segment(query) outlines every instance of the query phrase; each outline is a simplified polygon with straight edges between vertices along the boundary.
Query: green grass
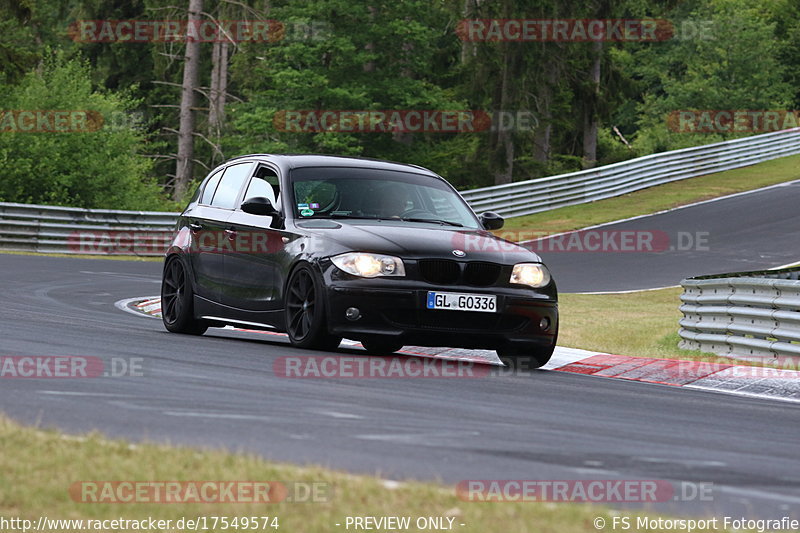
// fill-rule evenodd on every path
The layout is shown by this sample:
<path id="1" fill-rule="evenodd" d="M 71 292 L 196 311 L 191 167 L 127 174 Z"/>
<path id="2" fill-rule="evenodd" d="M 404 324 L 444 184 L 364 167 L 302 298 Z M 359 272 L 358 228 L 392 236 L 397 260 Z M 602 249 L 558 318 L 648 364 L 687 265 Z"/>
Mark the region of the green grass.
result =
<path id="1" fill-rule="evenodd" d="M 620 294 L 591 295 L 587 294 L 559 294 L 560 327 L 559 345 L 615 354 L 652 357 L 675 357 L 701 354 L 678 349 L 677 344 L 678 319 L 683 315 L 679 311 L 681 288 L 668 288 L 659 290 Z"/>
<path id="2" fill-rule="evenodd" d="M 502 232 L 508 230 L 520 230 L 536 232 L 538 236 L 574 230 L 635 216 L 644 215 L 696 202 L 794 180 L 800 178 L 800 155 L 773 160 L 747 167 L 684 180 L 654 187 L 617 197 L 586 204 L 565 207 L 532 215 L 507 219 Z"/>
<path id="3" fill-rule="evenodd" d="M 752 366 L 768 366 L 772 360 L 764 362 L 734 360 L 710 353 L 679 348 L 678 321 L 683 314 L 679 311 L 681 288 L 662 289 L 618 294 L 574 294 L 564 293 L 559 295 L 560 330 L 558 344 L 562 346 L 628 356 L 679 359 L 731 363 Z"/>
<path id="4" fill-rule="evenodd" d="M 273 463 L 251 455 L 148 444 L 132 444 L 119 440 L 110 440 L 98 434 L 76 437 L 22 426 L 0 415 L 0 439 L 3 449 L 0 459 L 0 516 L 38 520 L 39 516 L 66 519 L 134 519 L 148 517 L 174 520 L 204 516 L 217 517 L 271 516 L 280 518 L 280 531 L 311 532 L 345 531 L 344 522 L 346 516 L 445 516 L 455 517 L 454 530 L 466 532 L 490 532 L 587 533 L 597 531 L 592 520 L 602 516 L 610 525 L 613 513 L 636 516 L 640 513 L 611 511 L 607 508 L 580 503 L 467 502 L 457 497 L 454 487 L 435 483 L 410 482 L 391 487 L 376 477 L 354 475 L 314 466 L 307 467 Z M 323 483 L 330 496 L 327 501 L 300 503 L 192 503 L 188 504 L 138 503 L 86 503 L 73 500 L 68 489 L 78 481 L 187 481 L 224 480 Z M 521 479 L 537 479 L 536 471 L 519 472 Z M 658 513 L 646 513 L 657 518 Z"/>

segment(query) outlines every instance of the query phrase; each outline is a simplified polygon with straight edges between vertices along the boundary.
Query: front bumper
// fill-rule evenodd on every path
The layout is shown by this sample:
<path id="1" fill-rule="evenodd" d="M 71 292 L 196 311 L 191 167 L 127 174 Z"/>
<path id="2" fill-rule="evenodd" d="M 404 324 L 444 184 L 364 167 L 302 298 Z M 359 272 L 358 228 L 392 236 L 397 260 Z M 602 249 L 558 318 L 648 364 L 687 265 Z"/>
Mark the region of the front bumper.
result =
<path id="1" fill-rule="evenodd" d="M 548 347 L 555 342 L 558 329 L 558 308 L 554 289 L 545 294 L 522 287 L 478 287 L 459 285 L 434 286 L 425 282 L 398 278 L 344 279 L 327 271 L 325 275 L 327 316 L 329 332 L 338 336 L 359 340 L 380 336 L 393 338 L 402 344 L 464 348 L 497 349 L 509 344 Z M 497 312 L 492 313 L 465 311 L 429 310 L 426 306 L 428 291 L 441 291 L 493 295 L 497 296 Z M 351 307 L 359 309 L 360 315 L 356 321 L 346 318 L 346 310 Z M 543 329 L 540 324 L 545 317 L 548 325 Z"/>

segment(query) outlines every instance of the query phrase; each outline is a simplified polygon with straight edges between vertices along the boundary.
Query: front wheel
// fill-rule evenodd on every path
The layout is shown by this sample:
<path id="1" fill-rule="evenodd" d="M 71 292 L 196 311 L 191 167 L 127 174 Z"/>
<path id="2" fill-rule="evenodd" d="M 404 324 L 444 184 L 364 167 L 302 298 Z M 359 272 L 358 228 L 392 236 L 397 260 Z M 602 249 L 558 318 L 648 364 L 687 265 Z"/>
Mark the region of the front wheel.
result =
<path id="1" fill-rule="evenodd" d="M 193 289 L 186 269 L 182 261 L 177 257 L 168 259 L 163 272 L 161 294 L 162 320 L 166 329 L 171 332 L 198 335 L 202 335 L 207 329 L 207 325 L 194 317 L 193 303 Z"/>
<path id="2" fill-rule="evenodd" d="M 322 285 L 310 267 L 304 265 L 297 268 L 292 274 L 287 285 L 286 298 L 286 326 L 290 342 L 295 346 L 308 349 L 325 350 L 333 350 L 338 347 L 342 339 L 329 334 L 326 328 L 326 313 Z"/>

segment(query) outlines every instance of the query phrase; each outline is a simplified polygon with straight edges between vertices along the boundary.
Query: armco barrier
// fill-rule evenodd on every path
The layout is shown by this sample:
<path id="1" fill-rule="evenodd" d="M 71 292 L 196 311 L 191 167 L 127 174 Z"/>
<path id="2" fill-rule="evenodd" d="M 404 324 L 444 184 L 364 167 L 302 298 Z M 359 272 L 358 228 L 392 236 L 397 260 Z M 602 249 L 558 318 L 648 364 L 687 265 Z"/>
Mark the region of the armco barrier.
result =
<path id="1" fill-rule="evenodd" d="M 764 134 L 718 143 L 651 155 L 589 170 L 460 192 L 476 212 L 495 211 L 506 217 L 519 216 L 612 197 L 664 183 L 755 164 L 763 161 L 800 153 L 800 127 L 789 130 Z M 101 210 L 7 203 L 0 203 L 0 250 L 94 254 L 123 253 L 135 255 L 162 255 L 178 213 Z"/>
<path id="2" fill-rule="evenodd" d="M 800 266 L 780 270 L 762 271 L 699 277 L 683 280 L 681 284 L 684 290 L 680 309 L 684 316 L 680 321 L 680 347 L 731 356 L 778 358 L 800 356 Z"/>
<path id="3" fill-rule="evenodd" d="M 0 203 L 0 250 L 79 254 L 117 254 L 151 256 L 163 255 L 172 233 L 178 213 L 88 209 L 8 203 Z"/>
<path id="4" fill-rule="evenodd" d="M 505 217 L 522 216 L 565 206 L 580 204 L 626 194 L 638 190 L 670 182 L 742 167 L 777 158 L 800 153 L 800 128 L 753 136 L 717 143 L 650 155 L 584 171 L 465 191 L 460 192 L 476 212 L 494 211 Z"/>

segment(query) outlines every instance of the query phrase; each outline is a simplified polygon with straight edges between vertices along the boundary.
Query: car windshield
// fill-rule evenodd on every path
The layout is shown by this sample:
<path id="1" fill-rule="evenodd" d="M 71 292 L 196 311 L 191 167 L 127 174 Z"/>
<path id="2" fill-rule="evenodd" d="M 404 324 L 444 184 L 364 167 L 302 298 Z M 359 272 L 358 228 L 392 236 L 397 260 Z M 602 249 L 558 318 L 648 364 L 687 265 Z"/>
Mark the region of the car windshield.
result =
<path id="1" fill-rule="evenodd" d="M 409 225 L 432 223 L 448 226 L 476 229 L 481 227 L 479 221 L 460 196 L 444 180 L 415 173 L 377 169 L 342 167 L 305 167 L 291 171 L 291 179 L 295 202 L 295 216 L 302 219 L 311 218 L 362 219 L 390 220 Z"/>

